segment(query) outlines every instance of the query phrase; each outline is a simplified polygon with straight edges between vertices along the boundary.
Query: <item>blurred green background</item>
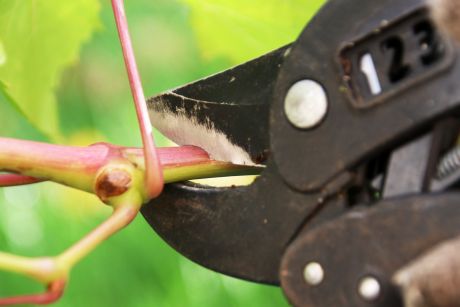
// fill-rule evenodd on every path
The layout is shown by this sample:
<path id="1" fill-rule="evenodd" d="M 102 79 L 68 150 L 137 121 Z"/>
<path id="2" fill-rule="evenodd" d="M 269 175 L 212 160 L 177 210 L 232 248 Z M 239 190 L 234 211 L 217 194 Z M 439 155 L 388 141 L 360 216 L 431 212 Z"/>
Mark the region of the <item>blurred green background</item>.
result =
<path id="1" fill-rule="evenodd" d="M 88 37 L 75 46 L 75 56 L 69 56 L 54 73 L 55 79 L 48 82 L 50 94 L 42 99 L 39 94 L 47 90 L 41 85 L 47 82 L 39 71 L 53 67 L 54 53 L 67 46 L 65 40 L 60 39 L 49 51 L 41 51 L 21 45 L 41 29 L 34 24 L 35 5 L 40 6 L 45 0 L 0 0 L 0 135 L 4 136 L 80 145 L 102 141 L 131 146 L 140 146 L 140 138 L 109 1 L 83 0 L 93 11 L 94 16 L 82 21 L 77 18 L 90 12 L 78 11 L 72 28 L 65 28 L 65 6 L 62 21 L 64 38 L 69 29 L 87 31 Z M 211 74 L 266 52 L 293 40 L 323 1 L 276 0 L 254 1 L 183 0 L 136 0 L 126 2 L 127 16 L 146 95 L 149 96 Z M 56 306 L 283 306 L 287 304 L 279 288 L 255 284 L 224 276 L 194 264 L 171 249 L 152 231 L 142 217 L 138 217 L 133 224 L 101 246 L 74 269 L 66 292 Z M 0 250 L 30 256 L 54 255 L 64 250 L 103 220 L 111 212 L 93 196 L 51 183 L 23 187 L 17 187 L 0 190 Z M 0 296 L 42 291 L 41 286 L 24 278 L 0 272 Z M 43 26 L 43 33 L 37 43 L 38 48 L 60 34 Z M 15 79 L 25 83 L 21 95 L 14 92 Z M 29 10 L 26 6 L 19 19 L 20 7 L 13 2 L 31 5 Z M 157 134 L 158 145 L 166 145 L 166 140 Z M 31 23 L 29 28 L 21 29 L 20 24 Z M 13 78 L 10 72 L 22 65 Z M 16 57 L 19 64 L 7 66 Z M 2 71 L 2 61 L 7 63 Z"/>

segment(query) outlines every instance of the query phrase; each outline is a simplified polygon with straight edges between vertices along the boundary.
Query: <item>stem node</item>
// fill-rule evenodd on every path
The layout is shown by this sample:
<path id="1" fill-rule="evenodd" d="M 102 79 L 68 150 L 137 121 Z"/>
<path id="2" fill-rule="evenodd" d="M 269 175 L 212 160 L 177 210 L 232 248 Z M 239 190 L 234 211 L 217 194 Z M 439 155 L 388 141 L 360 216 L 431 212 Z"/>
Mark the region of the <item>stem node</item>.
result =
<path id="1" fill-rule="evenodd" d="M 96 195 L 104 202 L 107 202 L 110 198 L 115 197 L 121 195 L 127 191 L 132 185 L 132 178 L 129 172 L 123 169 L 109 168 L 105 168 L 100 175 L 96 177 L 95 191 Z"/>

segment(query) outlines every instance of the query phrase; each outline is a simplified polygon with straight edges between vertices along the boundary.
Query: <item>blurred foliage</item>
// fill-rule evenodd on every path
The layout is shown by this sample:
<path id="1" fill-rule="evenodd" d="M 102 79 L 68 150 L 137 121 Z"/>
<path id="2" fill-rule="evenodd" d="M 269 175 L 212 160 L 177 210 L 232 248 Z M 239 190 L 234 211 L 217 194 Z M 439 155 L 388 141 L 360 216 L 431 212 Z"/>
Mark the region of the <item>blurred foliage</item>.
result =
<path id="1" fill-rule="evenodd" d="M 203 55 L 210 58 L 223 55 L 238 63 L 251 59 L 295 40 L 304 26 L 306 21 L 310 19 L 325 0 L 253 0 L 249 2 L 245 0 L 182 0 L 192 7 L 191 20 L 199 41 Z"/>
<path id="2" fill-rule="evenodd" d="M 34 126 L 46 134 L 55 138 L 59 136 L 55 91 L 64 68 L 77 59 L 81 44 L 89 39 L 98 22 L 99 2 L 95 0 L 64 1 L 60 0 L 35 1 L 28 0 L 0 0 L 0 37 L 2 44 L 0 51 L 0 80 L 3 85 L 3 92 Z"/>
<path id="3" fill-rule="evenodd" d="M 103 141 L 130 146 L 141 144 L 119 43 L 109 1 L 85 0 L 72 1 L 52 0 L 0 0 L 0 135 L 27 139 L 48 140 L 49 135 L 69 144 L 82 145 Z M 244 2 L 240 0 L 225 1 L 161 0 L 126 1 L 127 15 L 145 91 L 148 96 L 211 74 L 286 43 L 300 32 L 306 21 L 323 0 L 290 0 Z M 134 223 L 99 248 L 74 269 L 65 296 L 54 306 L 283 306 L 287 304 L 278 288 L 241 281 L 212 272 L 189 261 L 167 246 L 150 228 L 141 216 Z M 50 183 L 0 190 L 0 250 L 31 256 L 51 255 L 59 253 L 97 225 L 110 211 L 91 195 Z M 43 290 L 39 285 L 20 277 L 0 272 L 0 296 Z M 56 55 L 57 48 L 63 46 L 66 54 Z M 31 12 L 46 12 L 46 17 L 40 18 Z M 166 141 L 159 134 L 156 139 L 163 146 Z M 24 92 L 14 94 L 15 85 Z M 43 28 L 35 26 L 39 21 L 44 23 Z M 12 29 L 4 28 L 5 24 L 11 24 Z M 92 35 L 91 40 L 82 45 Z"/>

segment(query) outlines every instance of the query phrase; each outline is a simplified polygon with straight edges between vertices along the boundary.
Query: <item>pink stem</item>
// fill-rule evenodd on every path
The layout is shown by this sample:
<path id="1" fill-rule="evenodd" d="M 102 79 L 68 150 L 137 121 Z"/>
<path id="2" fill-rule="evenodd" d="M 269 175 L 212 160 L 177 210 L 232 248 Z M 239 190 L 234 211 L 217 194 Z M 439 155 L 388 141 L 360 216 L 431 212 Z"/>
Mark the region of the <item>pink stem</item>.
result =
<path id="1" fill-rule="evenodd" d="M 16 174 L 0 174 L 0 186 L 30 183 L 48 179 L 85 190 L 90 188 L 88 184 L 92 182 L 97 171 L 112 159 L 127 159 L 133 161 L 129 156 L 144 161 L 144 150 L 140 148 L 126 148 L 104 143 L 100 143 L 85 147 L 64 146 L 31 141 L 6 138 L 0 137 L 0 171 L 10 172 Z M 183 146 L 181 147 L 159 148 L 158 155 L 162 172 L 164 167 L 170 167 L 190 165 L 210 161 L 209 155 L 200 148 L 192 146 Z M 70 180 L 77 178 L 74 174 L 78 174 L 78 180 Z"/>
<path id="2" fill-rule="evenodd" d="M 0 174 L 0 187 L 17 186 L 22 185 L 26 185 L 35 183 L 43 181 L 43 180 L 33 177 L 15 174 Z"/>
<path id="3" fill-rule="evenodd" d="M 130 37 L 128 27 L 123 0 L 112 0 L 112 5 L 123 53 L 126 68 L 134 101 L 144 148 L 144 154 L 146 169 L 146 187 L 149 197 L 154 198 L 160 194 L 163 188 L 163 177 L 161 168 L 152 133 L 152 126 L 150 121 L 140 78 L 137 67 Z"/>
<path id="4" fill-rule="evenodd" d="M 0 137 L 0 170 L 5 170 L 13 172 L 27 171 L 33 169 L 45 167 L 67 169 L 72 168 L 92 170 L 96 170 L 102 166 L 111 156 L 123 154 L 132 154 L 142 158 L 144 153 L 142 148 L 132 148 L 121 147 L 107 143 L 97 143 L 87 147 L 65 146 L 32 141 Z M 203 149 L 193 146 L 182 146 L 178 147 L 166 147 L 158 148 L 158 156 L 161 166 L 193 163 L 210 160 L 209 155 Z M 15 174 L 1 174 L 0 179 L 3 176 L 18 180 L 30 180 Z"/>
<path id="5" fill-rule="evenodd" d="M 118 147 L 108 144 L 102 143 L 87 147 L 77 147 L 63 146 L 29 141 L 4 138 L 0 137 L 0 170 L 3 171 L 45 179 L 54 180 L 61 183 L 69 185 L 78 181 L 82 185 L 73 185 L 74 187 L 88 191 L 89 187 L 89 183 L 99 168 L 116 155 L 120 155 Z M 75 174 L 80 175 L 72 180 Z"/>
<path id="6" fill-rule="evenodd" d="M 49 304 L 54 302 L 58 300 L 62 296 L 65 286 L 65 281 L 59 280 L 49 285 L 47 290 L 45 293 L 28 295 L 10 297 L 4 298 L 0 298 L 0 306 L 16 305 L 20 304 L 22 305 L 26 304 L 41 305 Z"/>
<path id="7" fill-rule="evenodd" d="M 207 162 L 211 160 L 207 152 L 202 149 L 198 147 L 192 146 L 188 146 L 172 147 L 161 147 L 157 149 L 160 160 L 162 167 L 170 167 L 179 165 L 194 164 L 202 162 Z M 123 151 L 126 154 L 132 154 L 143 158 L 144 153 L 142 148 L 124 148 Z"/>

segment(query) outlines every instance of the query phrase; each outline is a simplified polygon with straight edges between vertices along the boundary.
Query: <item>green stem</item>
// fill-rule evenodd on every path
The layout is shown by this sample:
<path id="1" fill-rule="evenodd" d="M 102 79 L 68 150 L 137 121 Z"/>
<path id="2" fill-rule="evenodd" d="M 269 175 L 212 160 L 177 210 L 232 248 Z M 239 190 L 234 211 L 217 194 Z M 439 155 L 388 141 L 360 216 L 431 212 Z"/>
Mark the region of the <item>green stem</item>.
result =
<path id="1" fill-rule="evenodd" d="M 178 182 L 188 180 L 208 178 L 219 177 L 237 176 L 254 175 L 259 175 L 263 168 L 264 167 L 260 167 L 241 165 L 235 165 L 230 163 L 215 161 L 209 161 L 198 164 L 194 164 L 174 167 L 169 168 L 165 166 L 164 171 L 165 184 L 166 183 Z"/>
<path id="2" fill-rule="evenodd" d="M 93 250 L 102 242 L 129 224 L 136 216 L 139 210 L 139 206 L 134 206 L 130 205 L 128 206 L 121 206 L 116 208 L 110 217 L 89 234 L 77 243 L 58 256 L 57 261 L 65 267 L 70 268 L 74 266 L 79 261 Z"/>
<path id="3" fill-rule="evenodd" d="M 49 281 L 51 271 L 54 271 L 54 266 L 52 258 L 41 258 L 33 259 L 26 257 L 8 254 L 9 253 L 0 252 L 0 270 L 2 270 L 16 273 L 26 275 L 45 283 Z"/>
<path id="4" fill-rule="evenodd" d="M 109 165 L 129 165 L 143 172 L 144 168 L 144 154 L 141 148 L 126 148 L 104 143 L 97 144 L 86 147 L 78 147 L 64 146 L 28 141 L 4 138 L 0 138 L 0 171 L 6 171 L 34 177 L 23 182 L 30 183 L 39 180 L 50 180 L 86 191 L 94 193 L 94 185 L 98 172 Z M 204 178 L 259 174 L 263 168 L 251 166 L 235 165 L 210 159 L 207 153 L 201 149 L 193 146 L 181 146 L 183 147 L 158 148 L 159 156 L 162 165 L 164 179 L 166 183 Z M 12 185 L 22 178 L 14 176 L 4 182 Z"/>
<path id="5" fill-rule="evenodd" d="M 42 179 L 51 180 L 86 191 L 91 192 L 95 174 L 100 167 L 105 164 L 113 153 L 110 146 L 102 144 L 86 147 L 78 147 L 62 146 L 36 142 L 19 140 L 6 138 L 0 138 L 0 170 L 17 173 Z"/>

